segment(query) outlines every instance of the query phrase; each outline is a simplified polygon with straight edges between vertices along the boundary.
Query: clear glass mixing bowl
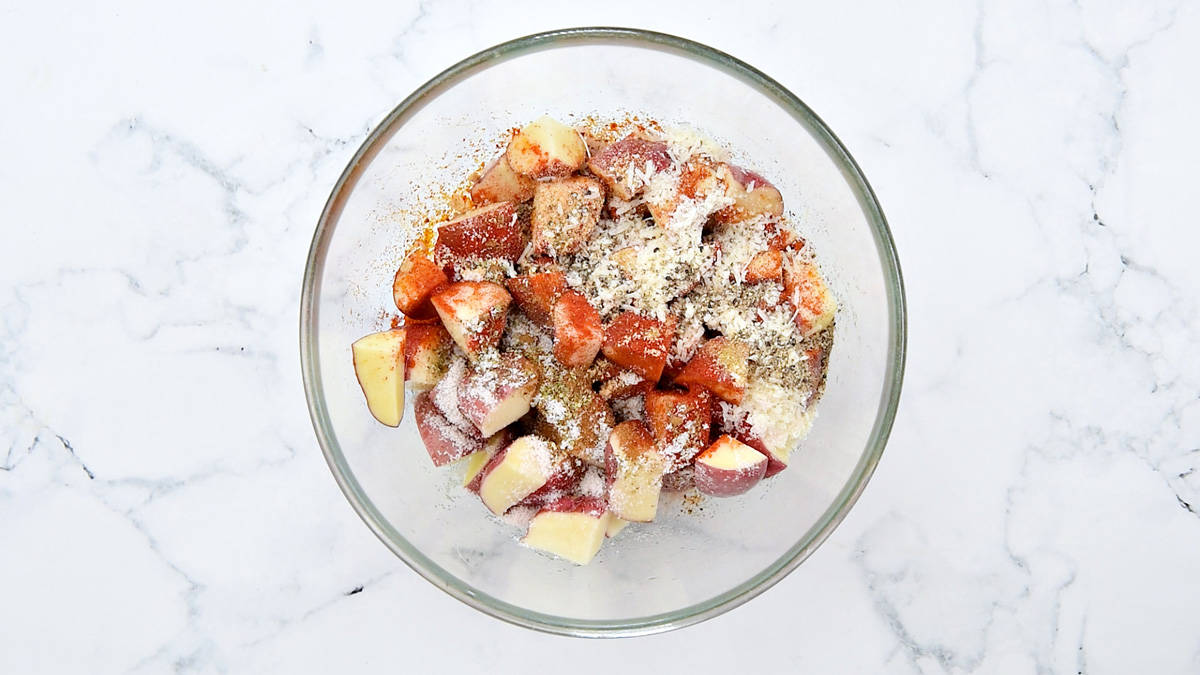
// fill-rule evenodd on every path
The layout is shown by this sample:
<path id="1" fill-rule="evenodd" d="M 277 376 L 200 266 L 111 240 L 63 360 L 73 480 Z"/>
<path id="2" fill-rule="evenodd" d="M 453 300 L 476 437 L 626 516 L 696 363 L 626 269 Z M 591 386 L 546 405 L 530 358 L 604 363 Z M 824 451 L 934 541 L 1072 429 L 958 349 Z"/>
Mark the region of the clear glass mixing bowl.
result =
<path id="1" fill-rule="evenodd" d="M 692 624 L 728 610 L 764 591 L 802 563 L 842 520 L 866 485 L 888 438 L 901 387 L 905 344 L 904 298 L 899 264 L 884 216 L 863 174 L 831 130 L 801 100 L 764 74 L 722 52 L 672 36 L 631 29 L 581 28 L 543 33 L 504 43 L 463 60 L 423 85 L 401 103 L 373 130 L 339 179 L 318 222 L 305 271 L 301 311 L 301 346 L 304 383 L 315 431 L 332 472 L 351 504 L 376 535 L 413 570 L 461 601 L 498 618 L 535 629 L 580 636 L 621 636 L 653 633 Z M 392 308 L 389 282 L 400 256 L 401 214 L 415 207 L 420 184 L 431 177 L 452 184 L 476 167 L 477 155 L 460 152 L 464 139 L 496 139 L 503 130 L 545 114 L 567 121 L 586 113 L 619 118 L 631 112 L 664 122 L 684 122 L 733 147 L 743 163 L 771 179 L 781 190 L 805 237 L 814 245 L 841 303 L 826 390 L 815 425 L 787 470 L 742 497 L 707 501 L 698 514 L 668 505 L 656 523 L 631 526 L 605 545 L 590 566 L 577 567 L 518 546 L 515 531 L 488 518 L 477 498 L 457 487 L 458 472 L 433 468 L 409 415 L 398 430 L 378 425 L 367 412 L 351 366 L 350 342 L 382 326 L 380 311 Z"/>

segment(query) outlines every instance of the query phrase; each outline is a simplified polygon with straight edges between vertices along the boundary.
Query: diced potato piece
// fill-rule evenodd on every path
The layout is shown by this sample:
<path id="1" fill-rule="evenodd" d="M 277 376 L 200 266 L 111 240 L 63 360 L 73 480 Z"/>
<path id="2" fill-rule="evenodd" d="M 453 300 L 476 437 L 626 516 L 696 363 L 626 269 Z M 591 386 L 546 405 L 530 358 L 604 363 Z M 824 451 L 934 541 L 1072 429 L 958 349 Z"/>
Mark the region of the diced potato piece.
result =
<path id="1" fill-rule="evenodd" d="M 552 322 L 554 330 L 554 342 L 553 353 L 557 360 L 565 366 L 574 368 L 585 367 L 592 363 L 600 349 L 604 334 L 600 315 L 582 294 L 576 291 L 567 291 L 560 296 L 554 306 L 552 314 Z"/>
<path id="2" fill-rule="evenodd" d="M 532 217 L 532 251 L 534 255 L 562 256 L 576 253 L 592 234 L 598 222 L 604 202 L 604 191 L 598 180 L 589 177 L 579 176 L 556 181 L 538 183 L 534 195 Z"/>
<path id="3" fill-rule="evenodd" d="M 795 324 L 803 336 L 809 336 L 827 327 L 833 322 L 837 309 L 837 303 L 815 263 L 801 259 L 795 255 L 790 255 L 785 258 L 783 269 L 783 297 L 795 310 Z"/>
<path id="4" fill-rule="evenodd" d="M 536 324 L 547 327 L 551 326 L 553 305 L 562 293 L 568 289 L 565 277 L 560 271 L 547 272 L 518 275 L 507 280 L 506 285 L 522 312 Z"/>
<path id="5" fill-rule="evenodd" d="M 513 170 L 509 164 L 506 155 L 502 154 L 488 165 L 470 190 L 472 201 L 477 204 L 485 204 L 503 202 L 522 203 L 532 198 L 536 181 Z"/>
<path id="6" fill-rule="evenodd" d="M 730 164 L 721 164 L 718 169 L 719 173 L 727 187 L 726 196 L 733 198 L 733 204 L 725 207 L 713 214 L 715 221 L 726 223 L 739 222 L 762 216 L 779 219 L 783 212 L 783 199 L 778 189 L 760 175 Z"/>
<path id="7" fill-rule="evenodd" d="M 474 360 L 484 351 L 498 344 L 505 327 L 508 308 L 512 299 L 503 286 L 490 282 L 477 282 L 466 281 L 452 283 L 434 294 L 431 300 L 449 334 L 468 357 Z"/>
<path id="8" fill-rule="evenodd" d="M 630 200 L 642 192 L 649 176 L 670 166 L 671 158 L 665 143 L 652 141 L 633 135 L 629 135 L 594 154 L 588 164 L 589 169 L 606 183 L 614 195 L 623 200 Z"/>
<path id="9" fill-rule="evenodd" d="M 485 261 L 497 259 L 516 261 L 525 250 L 526 242 L 512 202 L 500 202 L 475 209 L 439 227 L 434 252 L 434 261 L 448 273 L 453 273 L 461 267 Z"/>
<path id="10" fill-rule="evenodd" d="M 675 384 L 691 387 L 698 385 L 712 392 L 722 399 L 735 404 L 740 403 L 745 393 L 749 369 L 749 347 L 740 340 L 719 336 L 705 342 L 698 352 L 675 378 Z"/>
<path id="11" fill-rule="evenodd" d="M 652 382 L 657 382 L 661 376 L 670 350 L 674 332 L 667 324 L 632 312 L 622 312 L 606 327 L 602 351 L 608 359 L 633 371 Z"/>
<path id="12" fill-rule="evenodd" d="M 506 152 L 508 162 L 512 169 L 518 173 L 531 178 L 562 177 L 571 174 L 583 165 L 587 157 L 586 145 L 577 131 L 547 116 L 543 116 L 523 128 L 511 141 Z"/>
<path id="13" fill-rule="evenodd" d="M 437 316 L 429 302 L 433 292 L 450 282 L 443 270 L 422 253 L 414 252 L 405 258 L 397 270 L 393 282 L 393 299 L 398 309 L 407 317 L 419 319 L 431 319 Z"/>

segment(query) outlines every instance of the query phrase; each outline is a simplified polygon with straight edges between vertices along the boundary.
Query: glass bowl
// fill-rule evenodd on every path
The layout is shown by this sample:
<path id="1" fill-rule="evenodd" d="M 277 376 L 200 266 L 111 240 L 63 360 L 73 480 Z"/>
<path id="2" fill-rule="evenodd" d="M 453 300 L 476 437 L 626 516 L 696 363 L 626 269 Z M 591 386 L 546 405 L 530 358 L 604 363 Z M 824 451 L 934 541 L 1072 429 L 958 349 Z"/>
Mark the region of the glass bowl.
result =
<path id="1" fill-rule="evenodd" d="M 671 630 L 718 615 L 766 590 L 805 560 L 847 514 L 876 467 L 891 427 L 901 387 L 905 345 L 904 297 L 898 260 L 882 211 L 862 172 L 834 134 L 801 100 L 758 70 L 719 51 L 677 37 L 633 29 L 576 28 L 531 35 L 477 53 L 433 78 L 400 103 L 370 134 L 335 185 L 315 230 L 303 281 L 300 336 L 304 385 L 317 437 L 337 482 L 366 525 L 408 566 L 450 595 L 497 618 L 542 631 L 580 636 L 629 636 Z M 794 453 L 790 468 L 742 497 L 708 500 L 693 508 L 667 503 L 654 524 L 633 525 L 605 544 L 591 565 L 578 567 L 519 546 L 516 531 L 487 516 L 477 497 L 459 488 L 460 472 L 432 467 L 409 413 L 398 430 L 379 425 L 366 410 L 351 367 L 350 344 L 358 337 L 383 327 L 392 304 L 389 283 L 402 251 L 403 215 L 419 208 L 430 178 L 454 185 L 477 166 L 478 152 L 464 150 L 464 143 L 498 139 L 504 130 L 546 114 L 568 122 L 586 114 L 623 119 L 630 112 L 666 123 L 685 123 L 732 147 L 735 160 L 769 177 L 781 190 L 804 235 L 815 248 L 840 303 L 826 391 L 811 433 Z"/>

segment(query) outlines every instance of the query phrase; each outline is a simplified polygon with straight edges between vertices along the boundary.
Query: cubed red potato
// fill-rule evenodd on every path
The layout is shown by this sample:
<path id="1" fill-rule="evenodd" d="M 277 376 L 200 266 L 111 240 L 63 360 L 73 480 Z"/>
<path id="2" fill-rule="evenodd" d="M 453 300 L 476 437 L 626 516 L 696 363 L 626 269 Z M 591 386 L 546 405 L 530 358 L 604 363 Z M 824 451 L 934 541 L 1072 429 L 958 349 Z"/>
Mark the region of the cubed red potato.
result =
<path id="1" fill-rule="evenodd" d="M 697 353 L 674 379 L 675 384 L 688 387 L 699 386 L 707 389 L 723 400 L 736 404 L 741 402 L 745 393 L 749 369 L 749 347 L 744 342 L 723 336 L 718 336 L 703 343 Z"/>
<path id="2" fill-rule="evenodd" d="M 623 200 L 630 200 L 640 194 L 645 187 L 648 177 L 659 171 L 667 169 L 671 164 L 671 158 L 665 143 L 648 140 L 634 135 L 630 135 L 609 145 L 601 151 L 592 155 L 587 167 L 605 182 L 614 195 Z"/>
<path id="3" fill-rule="evenodd" d="M 764 476 L 769 461 L 766 455 L 728 435 L 722 435 L 711 445 L 697 456 L 694 463 L 695 485 L 703 493 L 717 497 L 728 497 L 742 494 L 753 488 Z"/>
<path id="4" fill-rule="evenodd" d="M 716 221 L 726 223 L 739 222 L 758 217 L 779 218 L 783 212 L 783 199 L 778 189 L 760 175 L 730 164 L 721 164 L 718 171 L 726 187 L 726 195 L 735 201 L 712 215 Z"/>
<path id="5" fill-rule="evenodd" d="M 532 198 L 536 184 L 535 180 L 514 171 L 509 164 L 506 155 L 502 154 L 485 167 L 481 175 L 470 189 L 469 194 L 474 204 L 485 204 L 502 202 L 521 203 Z"/>
<path id="6" fill-rule="evenodd" d="M 463 281 L 450 284 L 434 294 L 431 300 L 446 329 L 459 347 L 474 361 L 485 350 L 495 347 L 499 342 L 505 328 L 508 309 L 513 299 L 502 285 L 490 282 Z"/>
<path id="7" fill-rule="evenodd" d="M 763 226 L 768 237 L 768 247 L 772 250 L 797 252 L 803 249 L 806 244 L 805 240 L 794 232 L 786 223 L 769 221 Z"/>
<path id="8" fill-rule="evenodd" d="M 809 336 L 829 326 L 833 322 L 837 309 L 837 303 L 815 263 L 801 259 L 795 255 L 785 256 L 783 268 L 783 299 L 791 305 L 795 311 L 794 318 L 795 323 L 802 336 Z"/>
<path id="9" fill-rule="evenodd" d="M 509 445 L 517 436 L 510 426 L 489 437 L 485 441 L 482 449 L 474 452 L 467 457 L 464 476 L 462 484 L 468 491 L 478 494 L 483 472 L 486 466 L 495 455 Z"/>
<path id="10" fill-rule="evenodd" d="M 597 310 L 592 306 L 584 295 L 576 291 L 570 290 L 561 294 L 552 310 L 552 323 L 554 331 L 554 339 L 553 352 L 556 359 L 565 366 L 573 368 L 586 367 L 593 362 L 600 349 L 604 334 L 601 318 Z"/>
<path id="11" fill-rule="evenodd" d="M 585 176 L 576 176 L 559 180 L 538 183 L 535 189 L 531 219 L 532 254 L 556 257 L 576 253 L 591 236 L 598 222 L 604 202 L 604 190 L 599 180 Z"/>
<path id="12" fill-rule="evenodd" d="M 608 481 L 608 508 L 611 513 L 624 520 L 638 522 L 651 522 L 655 517 L 664 474 L 670 462 L 660 451 L 651 432 L 643 422 L 630 420 L 617 425 L 609 435 L 605 456 L 605 469 Z"/>
<path id="13" fill-rule="evenodd" d="M 430 298 L 437 289 L 447 284 L 449 280 L 441 268 L 421 252 L 415 252 L 407 256 L 395 273 L 393 283 L 393 299 L 398 309 L 407 317 L 418 319 L 431 319 L 437 316 L 430 302 Z"/>
<path id="14" fill-rule="evenodd" d="M 559 461 L 552 476 L 543 486 L 520 501 L 516 506 L 528 506 L 541 507 L 553 501 L 561 498 L 577 490 L 584 471 L 584 464 L 573 457 L 566 457 Z"/>
<path id="15" fill-rule="evenodd" d="M 406 327 L 408 334 L 405 347 L 405 377 L 407 385 L 414 390 L 421 391 L 430 389 L 440 380 L 447 370 L 453 350 L 454 340 L 440 323 L 410 325 Z"/>
<path id="16" fill-rule="evenodd" d="M 609 524 L 609 515 L 605 512 L 603 500 L 586 497 L 565 497 L 546 505 L 534 516 L 522 541 L 526 546 L 549 553 L 579 565 L 586 565 L 594 558 L 604 540 Z"/>
<path id="17" fill-rule="evenodd" d="M 804 388 L 810 392 L 806 404 L 806 408 L 812 407 L 823 393 L 825 383 L 827 363 L 829 356 L 829 345 L 811 347 L 805 351 L 806 357 L 806 374 L 804 380 Z"/>
<path id="18" fill-rule="evenodd" d="M 757 450 L 764 453 L 768 457 L 768 462 L 764 478 L 769 478 L 781 472 L 787 468 L 790 454 L 790 449 L 777 449 L 773 450 L 769 448 L 759 439 L 758 445 L 747 443 Z"/>
<path id="19" fill-rule="evenodd" d="M 754 431 L 748 420 L 747 412 L 730 404 L 718 401 L 712 408 L 713 418 L 713 429 L 719 433 L 728 435 L 760 452 L 767 457 L 768 463 L 765 471 L 764 478 L 772 476 L 786 469 L 788 461 L 789 451 L 785 449 L 770 450 L 763 441 Z"/>
<path id="20" fill-rule="evenodd" d="M 506 151 L 506 158 L 511 168 L 518 173 L 531 178 L 564 177 L 582 167 L 587 158 L 587 147 L 579 133 L 574 129 L 547 116 L 543 116 L 525 126 L 511 140 Z"/>
<path id="21" fill-rule="evenodd" d="M 485 441 L 476 430 L 457 426 L 448 421 L 438 409 L 430 392 L 421 392 L 414 401 L 414 415 L 418 431 L 429 455 L 435 466 L 443 466 L 454 462 L 482 449 Z"/>
<path id="22" fill-rule="evenodd" d="M 605 538 L 613 538 L 629 525 L 629 521 L 626 521 L 610 513 L 609 512 L 607 527 L 606 525 Z"/>
<path id="23" fill-rule="evenodd" d="M 544 272 L 518 275 L 508 279 L 505 283 L 521 311 L 536 324 L 546 327 L 552 326 L 552 310 L 559 296 L 569 288 L 563 273 L 559 271 Z"/>
<path id="24" fill-rule="evenodd" d="M 522 417 L 530 410 L 530 403 L 537 391 L 539 380 L 539 369 L 531 360 L 517 353 L 502 353 L 491 358 L 481 359 L 472 366 L 462 381 L 458 401 L 460 411 L 485 437 L 493 435 Z"/>
<path id="25" fill-rule="evenodd" d="M 499 202 L 472 210 L 439 227 L 434 248 L 434 262 L 448 274 L 456 275 L 458 269 L 491 260 L 504 260 L 515 262 L 523 253 L 527 243 L 513 204 L 509 202 Z"/>
<path id="26" fill-rule="evenodd" d="M 705 202 L 709 196 L 716 194 L 724 194 L 726 190 L 725 180 L 717 165 L 702 157 L 693 157 L 686 160 L 681 169 L 679 183 L 676 193 L 656 199 L 648 199 L 647 206 L 656 224 L 670 228 L 702 227 L 712 214 L 694 209 L 685 209 L 682 213 L 686 213 L 688 218 L 686 222 L 679 221 L 675 214 L 684 200 L 691 200 L 698 204 Z"/>
<path id="27" fill-rule="evenodd" d="M 368 335 L 352 343 L 352 360 L 355 373 L 371 414 L 381 423 L 394 427 L 398 426 L 402 418 L 404 406 L 405 355 L 407 332 L 405 327 Z"/>
<path id="28" fill-rule="evenodd" d="M 777 281 L 782 279 L 782 254 L 779 250 L 770 249 L 755 254 L 746 267 L 744 277 L 745 284 L 753 284 L 768 281 Z"/>
<path id="29" fill-rule="evenodd" d="M 646 418 L 660 451 L 672 462 L 669 471 L 678 469 L 689 464 L 695 456 L 709 445 L 711 422 L 711 402 L 707 392 L 691 390 L 681 391 L 652 390 L 646 394 L 645 403 Z"/>
<path id="30" fill-rule="evenodd" d="M 615 422 L 615 416 L 606 401 L 584 384 L 580 385 L 560 379 L 542 387 L 540 395 L 542 400 L 534 426 L 534 431 L 556 444 L 569 454 L 588 464 L 599 467 L 604 467 L 604 449 L 607 438 Z"/>
<path id="31" fill-rule="evenodd" d="M 637 373 L 651 382 L 656 382 L 660 379 L 670 350 L 674 332 L 671 326 L 655 319 L 644 317 L 632 312 L 623 312 L 615 317 L 606 328 L 601 350 L 608 359 Z"/>
<path id="32" fill-rule="evenodd" d="M 492 513 L 499 515 L 544 486 L 558 471 L 558 465 L 553 448 L 547 441 L 536 436 L 523 436 L 516 439 L 493 457 L 484 470 L 480 481 L 479 492 L 482 501 Z"/>

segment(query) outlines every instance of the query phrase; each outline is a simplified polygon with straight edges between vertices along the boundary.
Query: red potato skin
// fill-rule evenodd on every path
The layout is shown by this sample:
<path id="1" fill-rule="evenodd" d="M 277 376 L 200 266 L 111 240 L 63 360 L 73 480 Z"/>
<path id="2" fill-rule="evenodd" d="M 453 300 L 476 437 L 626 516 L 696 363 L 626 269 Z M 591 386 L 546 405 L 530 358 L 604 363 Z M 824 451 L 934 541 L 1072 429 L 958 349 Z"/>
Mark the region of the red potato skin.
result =
<path id="1" fill-rule="evenodd" d="M 643 166 L 648 162 L 658 171 L 666 170 L 671 165 L 671 158 L 665 143 L 646 140 L 635 135 L 629 135 L 594 154 L 588 165 L 592 173 L 604 180 L 614 195 L 623 200 L 630 200 L 641 192 L 642 185 L 633 190 L 624 180 L 628 168 L 632 165 Z"/>
<path id="2" fill-rule="evenodd" d="M 585 513 L 594 517 L 602 517 L 606 511 L 606 504 L 604 500 L 596 497 L 578 496 L 564 496 L 548 502 L 542 507 L 542 511 L 547 512 L 580 513 Z"/>
<path id="3" fill-rule="evenodd" d="M 576 291 L 565 291 L 554 305 L 552 316 L 554 335 L 553 353 L 556 359 L 565 366 L 572 368 L 586 367 L 592 363 L 600 349 L 604 335 L 602 323 L 599 313 L 582 294 Z"/>
<path id="4" fill-rule="evenodd" d="M 730 497 L 743 494 L 751 489 L 764 477 L 768 462 L 767 454 L 754 450 L 762 460 L 741 469 L 726 469 L 716 467 L 706 462 L 706 457 L 711 456 L 722 443 L 738 443 L 745 446 L 730 435 L 723 435 L 712 445 L 696 457 L 694 464 L 694 478 L 696 487 L 703 493 L 715 497 Z"/>
<path id="5" fill-rule="evenodd" d="M 461 445 L 457 444 L 445 433 L 451 426 L 437 408 L 428 392 L 421 392 L 414 401 L 414 412 L 417 427 L 427 451 L 435 466 L 444 466 L 483 448 L 483 439 L 476 434 L 472 436 L 470 430 L 459 430 L 469 442 Z"/>
<path id="6" fill-rule="evenodd" d="M 775 189 L 775 186 L 758 173 L 730 164 L 725 164 L 732 176 L 741 186 L 748 189 L 751 183 L 755 183 L 755 188 L 764 187 Z"/>
<path id="7" fill-rule="evenodd" d="M 766 450 L 765 444 L 758 440 L 757 444 L 747 443 L 747 444 L 766 455 L 768 462 L 763 478 L 769 478 L 781 472 L 786 469 L 788 465 Z"/>
<path id="8" fill-rule="evenodd" d="M 553 271 L 540 273 L 519 275 L 506 280 L 506 285 L 522 312 L 535 323 L 544 327 L 550 327 L 552 323 L 552 311 L 556 301 L 568 288 L 565 276 L 561 272 Z"/>
<path id="9" fill-rule="evenodd" d="M 523 252 L 527 242 L 512 202 L 501 202 L 484 206 L 469 212 L 439 227 L 434 250 L 434 262 L 443 268 L 446 274 L 454 276 L 457 268 L 465 262 L 493 259 L 516 261 Z"/>

